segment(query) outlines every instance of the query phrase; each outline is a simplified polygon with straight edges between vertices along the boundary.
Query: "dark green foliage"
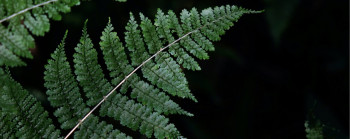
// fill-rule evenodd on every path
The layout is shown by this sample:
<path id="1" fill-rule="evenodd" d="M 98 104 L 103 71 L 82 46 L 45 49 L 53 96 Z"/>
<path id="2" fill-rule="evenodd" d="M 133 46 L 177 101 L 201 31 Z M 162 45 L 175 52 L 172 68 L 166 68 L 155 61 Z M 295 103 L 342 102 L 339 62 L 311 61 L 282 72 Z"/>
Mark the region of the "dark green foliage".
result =
<path id="1" fill-rule="evenodd" d="M 37 100 L 25 90 L 21 86 L 21 85 L 12 79 L 9 73 L 0 68 L 0 103 L 1 107 L 0 116 L 0 133 L 1 131 L 0 137 L 3 138 L 58 138 L 61 132 L 52 125 L 52 120 L 48 118 L 48 114 Z"/>
<path id="2" fill-rule="evenodd" d="M 9 24 L 5 25 L 1 23 L 0 28 L 0 66 L 4 65 L 13 67 L 16 66 L 26 65 L 19 57 L 29 58 L 33 58 L 28 48 L 34 48 L 35 46 L 34 40 L 30 33 L 34 35 L 40 36 L 44 36 L 45 33 L 49 31 L 50 27 L 49 18 L 56 20 L 61 20 L 61 16 L 60 13 L 66 13 L 70 11 L 70 7 L 79 4 L 79 0 L 51 0 L 49 4 L 45 4 L 44 6 L 34 8 L 33 10 L 29 10 L 22 14 L 19 14 L 12 18 L 6 21 Z M 35 5 L 47 2 L 42 0 L 2 0 L 0 3 L 0 19 L 4 19 L 22 10 L 33 7 Z"/>
<path id="3" fill-rule="evenodd" d="M 163 138 L 166 136 L 176 136 L 179 134 L 173 124 L 168 124 L 168 119 L 156 112 L 152 112 L 153 110 L 135 102 L 124 96 L 118 94 L 116 95 L 112 95 L 106 102 L 102 104 L 100 112 L 102 116 L 106 115 L 120 121 L 121 124 L 135 130 L 139 129 L 141 133 L 145 134 L 150 138 L 154 130 L 154 135 L 158 138 Z M 80 42 L 75 49 L 74 60 L 75 72 L 80 85 L 83 87 L 84 91 L 89 100 L 89 105 L 96 105 L 103 97 L 107 93 L 113 88 L 108 81 L 104 77 L 101 67 L 98 63 L 96 50 L 94 49 L 90 39 L 88 36 L 86 26 L 85 26 L 83 30 L 83 34 L 80 40 Z M 112 38 L 114 36 L 108 36 L 108 38 Z"/>

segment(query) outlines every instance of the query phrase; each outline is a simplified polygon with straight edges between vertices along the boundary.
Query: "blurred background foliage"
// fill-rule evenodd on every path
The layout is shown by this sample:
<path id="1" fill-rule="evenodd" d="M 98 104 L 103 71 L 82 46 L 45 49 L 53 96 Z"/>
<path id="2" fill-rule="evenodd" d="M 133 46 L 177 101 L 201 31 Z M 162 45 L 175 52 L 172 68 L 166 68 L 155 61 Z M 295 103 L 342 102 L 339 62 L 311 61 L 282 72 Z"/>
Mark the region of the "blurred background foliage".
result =
<path id="1" fill-rule="evenodd" d="M 197 72 L 185 71 L 192 92 L 200 102 L 196 103 L 186 100 L 181 100 L 181 107 L 195 114 L 194 118 L 175 115 L 170 117 L 177 127 L 185 137 L 202 139 L 211 138 L 305 138 L 305 120 L 319 122 L 329 128 L 322 128 L 325 130 L 329 129 L 330 138 L 349 138 L 349 15 L 349 0 L 282 0 L 142 0 L 129 0 L 125 3 L 118 3 L 111 0 L 93 0 L 82 2 L 80 6 L 73 7 L 71 13 L 64 15 L 62 22 L 51 21 L 51 31 L 44 37 L 36 37 L 36 48 L 31 50 L 34 56 L 34 60 L 26 60 L 28 66 L 12 69 L 14 78 L 32 92 L 36 97 L 42 101 L 47 110 L 52 111 L 46 99 L 43 76 L 44 67 L 50 55 L 58 45 L 66 29 L 69 30 L 66 48 L 68 59 L 72 60 L 74 49 L 81 35 L 84 20 L 89 19 L 88 30 L 94 44 L 98 45 L 100 35 L 110 16 L 120 38 L 124 36 L 125 26 L 129 18 L 129 11 L 137 15 L 140 11 L 153 20 L 158 7 L 164 11 L 171 9 L 179 14 L 182 9 L 195 7 L 201 10 L 208 7 L 224 5 L 236 5 L 255 10 L 265 9 L 266 13 L 255 15 L 244 15 L 235 26 L 223 36 L 221 41 L 216 43 L 216 51 L 210 54 L 211 59 L 200 63 L 202 71 Z M 120 127 L 120 129 L 136 138 L 143 138 L 139 134 Z"/>

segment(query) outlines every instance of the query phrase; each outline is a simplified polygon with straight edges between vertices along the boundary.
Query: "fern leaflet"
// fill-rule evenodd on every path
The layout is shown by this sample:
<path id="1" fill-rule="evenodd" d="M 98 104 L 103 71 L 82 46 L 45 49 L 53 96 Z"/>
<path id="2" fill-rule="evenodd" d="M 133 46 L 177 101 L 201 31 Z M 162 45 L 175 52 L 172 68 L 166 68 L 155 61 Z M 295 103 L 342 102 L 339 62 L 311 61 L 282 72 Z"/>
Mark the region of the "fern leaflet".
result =
<path id="1" fill-rule="evenodd" d="M 1 109 L 0 113 L 1 119 L 0 123 L 1 127 L 1 138 L 37 138 L 58 138 L 60 133 L 53 125 L 51 119 L 48 118 L 48 114 L 37 100 L 25 90 L 21 86 L 21 85 L 12 79 L 10 75 L 0 68 L 0 101 Z"/>

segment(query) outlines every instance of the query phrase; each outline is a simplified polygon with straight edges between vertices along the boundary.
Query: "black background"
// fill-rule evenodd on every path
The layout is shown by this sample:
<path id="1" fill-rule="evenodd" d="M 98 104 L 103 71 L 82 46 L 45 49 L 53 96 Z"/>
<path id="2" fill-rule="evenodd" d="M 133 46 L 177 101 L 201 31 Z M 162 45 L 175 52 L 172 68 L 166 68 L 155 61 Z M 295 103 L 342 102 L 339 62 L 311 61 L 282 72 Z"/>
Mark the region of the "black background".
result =
<path id="1" fill-rule="evenodd" d="M 66 29 L 69 31 L 66 48 L 68 58 L 71 63 L 74 49 L 80 38 L 84 20 L 89 19 L 88 30 L 95 46 L 99 43 L 101 33 L 110 17 L 120 37 L 124 36 L 125 26 L 129 18 L 129 11 L 136 15 L 140 12 L 153 19 L 158 7 L 164 11 L 171 9 L 179 14 L 182 9 L 195 7 L 200 10 L 209 7 L 219 6 L 228 4 L 256 10 L 266 9 L 262 14 L 245 15 L 223 36 L 221 41 L 215 43 L 216 51 L 210 53 L 210 60 L 200 62 L 202 70 L 197 72 L 185 71 L 192 92 L 200 102 L 194 103 L 189 100 L 175 99 L 185 109 L 193 113 L 195 117 L 187 117 L 178 115 L 170 116 L 171 121 L 185 137 L 194 138 L 305 138 L 305 129 L 304 124 L 306 120 L 315 121 L 319 120 L 325 125 L 324 129 L 329 138 L 349 138 L 349 63 L 348 59 L 349 49 L 349 1 L 343 0 L 287 0 L 283 1 L 275 0 L 239 0 L 233 1 L 221 0 L 129 0 L 125 3 L 118 3 L 111 0 L 97 0 L 93 1 L 82 2 L 80 6 L 73 7 L 71 13 L 64 15 L 62 21 L 51 21 L 51 30 L 43 37 L 36 37 L 36 48 L 32 50 L 35 60 L 26 60 L 28 67 L 12 68 L 14 78 L 41 100 L 57 124 L 56 118 L 52 115 L 53 110 L 46 99 L 43 76 L 44 66 L 59 43 Z M 110 121 L 123 131 L 136 138 L 145 138 L 138 133 L 122 127 L 114 122 Z"/>

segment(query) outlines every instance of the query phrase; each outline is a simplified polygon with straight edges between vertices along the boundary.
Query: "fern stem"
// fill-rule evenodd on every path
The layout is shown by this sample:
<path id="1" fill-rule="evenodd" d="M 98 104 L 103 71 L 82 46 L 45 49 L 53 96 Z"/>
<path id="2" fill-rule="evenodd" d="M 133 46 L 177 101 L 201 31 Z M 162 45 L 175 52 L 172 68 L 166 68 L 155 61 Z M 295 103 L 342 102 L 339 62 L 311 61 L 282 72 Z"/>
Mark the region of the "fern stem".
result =
<path id="1" fill-rule="evenodd" d="M 12 15 L 5 18 L 1 20 L 0 19 L 0 23 L 1 23 L 12 18 L 16 16 L 24 13 L 28 11 L 36 8 L 42 6 L 49 4 L 53 2 L 57 2 L 59 0 L 50 0 L 45 2 L 32 6 L 33 7 L 29 7 L 18 12 L 13 14 Z"/>

